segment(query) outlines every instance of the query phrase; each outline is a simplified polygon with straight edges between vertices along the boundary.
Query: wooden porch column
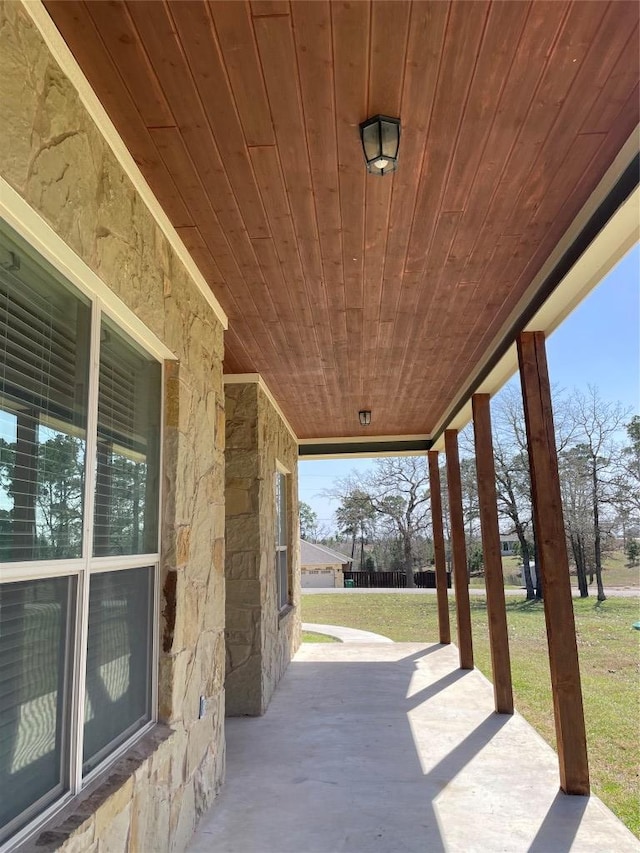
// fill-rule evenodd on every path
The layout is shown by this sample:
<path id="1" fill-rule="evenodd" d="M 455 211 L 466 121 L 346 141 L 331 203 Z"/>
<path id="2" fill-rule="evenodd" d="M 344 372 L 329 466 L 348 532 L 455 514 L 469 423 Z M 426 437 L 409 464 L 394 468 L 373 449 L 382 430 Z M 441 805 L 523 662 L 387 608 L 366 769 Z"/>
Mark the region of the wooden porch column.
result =
<path id="1" fill-rule="evenodd" d="M 497 713 L 512 714 L 514 710 L 506 613 L 495 479 L 495 468 L 493 454 L 490 407 L 490 398 L 488 394 L 475 394 L 472 399 L 478 494 L 481 526 L 488 621 L 493 679 L 495 709 Z"/>
<path id="2" fill-rule="evenodd" d="M 533 510 L 543 592 L 561 784 L 562 790 L 569 794 L 589 795 L 590 789 L 583 706 L 567 552 L 566 548 L 549 379 L 546 358 L 544 332 L 523 332 L 517 339 L 532 487 Z"/>
<path id="3" fill-rule="evenodd" d="M 438 451 L 428 451 L 428 458 L 431 504 L 436 583 L 439 631 L 439 643 L 446 644 L 451 643 L 447 587 L 447 579 L 442 514 L 441 491 L 440 477 L 438 463 Z"/>
<path id="4" fill-rule="evenodd" d="M 473 669 L 473 652 L 465 538 L 459 458 L 457 436 L 457 430 L 445 430 L 445 440 L 446 462 L 450 515 L 452 553 L 455 591 L 460 669 Z"/>

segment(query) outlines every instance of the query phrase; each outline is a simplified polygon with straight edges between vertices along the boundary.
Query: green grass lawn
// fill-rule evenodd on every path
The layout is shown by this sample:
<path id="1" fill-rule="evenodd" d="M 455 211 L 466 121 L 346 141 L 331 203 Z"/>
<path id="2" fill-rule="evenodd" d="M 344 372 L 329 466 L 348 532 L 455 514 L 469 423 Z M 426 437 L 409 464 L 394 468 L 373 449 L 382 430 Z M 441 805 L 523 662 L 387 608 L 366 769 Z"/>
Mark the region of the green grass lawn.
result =
<path id="1" fill-rule="evenodd" d="M 636 587 L 640 586 L 640 566 L 630 566 L 626 555 L 621 551 L 616 551 L 607 553 L 603 556 L 603 582 L 606 590 L 607 586 L 629 586 Z"/>
<path id="2" fill-rule="evenodd" d="M 580 658 L 592 786 L 594 791 L 636 835 L 640 837 L 640 745 L 638 735 L 640 717 L 638 682 L 640 632 L 632 630 L 632 624 L 640 618 L 637 599 L 609 599 L 600 605 L 591 598 L 574 601 Z M 302 617 L 304 621 L 341 625 L 381 633 L 398 642 L 435 642 L 438 636 L 435 596 L 359 594 L 354 596 L 316 595 L 302 597 Z M 512 599 L 507 601 L 513 683 L 517 710 L 555 747 L 555 740 L 543 603 Z M 484 598 L 471 597 L 475 660 L 478 667 L 490 679 L 491 675 L 486 606 Z M 456 630 L 455 609 L 452 601 L 450 607 L 453 638 Z"/>
<path id="3" fill-rule="evenodd" d="M 605 552 L 603 556 L 603 581 L 605 589 L 613 587 L 640 587 L 640 566 L 630 566 L 624 553 L 620 550 L 617 551 Z M 523 584 L 521 562 L 520 558 L 515 556 L 502 556 L 502 563 L 505 588 L 522 588 Z M 471 588 L 485 588 L 484 576 L 473 576 L 470 582 Z M 578 588 L 577 578 L 574 573 L 571 578 L 573 587 Z M 595 580 L 592 588 L 595 589 Z"/>
<path id="4" fill-rule="evenodd" d="M 315 632 L 304 631 L 302 634 L 302 643 L 330 643 L 341 642 L 338 639 L 324 634 L 320 634 Z"/>

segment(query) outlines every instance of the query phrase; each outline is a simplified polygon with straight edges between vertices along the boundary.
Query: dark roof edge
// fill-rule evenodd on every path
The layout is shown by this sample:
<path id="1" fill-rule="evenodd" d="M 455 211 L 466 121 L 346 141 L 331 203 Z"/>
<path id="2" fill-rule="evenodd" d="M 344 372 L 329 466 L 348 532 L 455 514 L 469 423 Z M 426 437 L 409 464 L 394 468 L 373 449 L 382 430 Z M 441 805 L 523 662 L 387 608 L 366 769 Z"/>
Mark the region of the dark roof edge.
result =
<path id="1" fill-rule="evenodd" d="M 320 456 L 326 457 L 348 455 L 398 455 L 425 452 L 432 446 L 432 439 L 415 439 L 407 440 L 395 439 L 391 441 L 376 441 L 372 439 L 359 442 L 330 443 L 304 444 L 299 445 L 299 458 L 312 458 Z"/>
<path id="2" fill-rule="evenodd" d="M 640 153 L 636 153 L 613 186 L 543 282 L 534 296 L 511 326 L 479 375 L 464 389 L 446 421 L 432 436 L 432 443 L 436 442 L 461 410 L 499 362 L 516 339 L 518 335 L 532 320 L 541 307 L 617 211 L 631 195 L 640 182 Z"/>

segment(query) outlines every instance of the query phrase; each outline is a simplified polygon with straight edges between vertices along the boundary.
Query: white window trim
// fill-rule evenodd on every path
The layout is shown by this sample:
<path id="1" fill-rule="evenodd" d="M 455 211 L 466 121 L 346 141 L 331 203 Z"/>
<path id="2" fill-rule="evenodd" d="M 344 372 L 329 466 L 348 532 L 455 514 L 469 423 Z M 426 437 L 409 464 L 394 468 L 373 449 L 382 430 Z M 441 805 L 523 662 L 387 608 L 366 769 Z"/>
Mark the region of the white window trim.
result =
<path id="1" fill-rule="evenodd" d="M 275 550 L 277 602 L 277 608 L 280 615 L 291 607 L 290 570 L 291 570 L 290 563 L 291 550 L 289 546 L 290 542 L 290 525 L 288 516 L 290 511 L 289 488 L 289 483 L 290 471 L 281 463 L 276 458 L 276 470 L 274 476 L 274 498 L 277 498 L 278 490 L 278 479 L 281 475 L 283 478 L 285 493 L 285 509 L 286 541 L 284 545 L 276 543 Z M 286 552 L 286 569 L 287 585 L 285 595 L 285 602 L 281 604 L 281 588 L 280 565 L 279 556 L 281 552 Z M 276 514 L 279 520 L 280 506 L 276 499 Z M 280 526 L 278 523 L 278 531 Z"/>
<path id="2" fill-rule="evenodd" d="M 65 77 L 69 80 L 98 130 L 135 189 L 205 300 L 209 305 L 225 330 L 228 328 L 228 318 L 166 213 L 158 201 L 138 166 L 67 44 L 44 6 L 40 0 L 22 0 L 23 8 L 35 25 Z"/>
<path id="3" fill-rule="evenodd" d="M 65 560 L 30 561 L 21 563 L 13 562 L 0 562 L 0 582 L 7 583 L 48 578 L 53 577 L 76 576 L 80 574 L 86 562 L 81 558 Z"/>
<path id="4" fill-rule="evenodd" d="M 142 322 L 135 314 L 58 235 L 38 213 L 30 207 L 8 182 L 0 176 L 0 215 L 25 241 L 83 294 L 93 301 L 99 300 L 103 313 L 109 317 L 127 334 L 158 360 L 177 360 L 177 356 L 152 332 Z"/>
<path id="5" fill-rule="evenodd" d="M 120 570 L 125 561 L 128 569 L 150 567 L 160 560 L 160 553 L 149 553 L 149 554 L 100 557 L 95 557 L 91 558 L 91 573 L 96 574 Z"/>
<path id="6" fill-rule="evenodd" d="M 75 619 L 72 613 L 69 618 L 74 631 L 74 647 L 71 651 L 70 707 L 64 711 L 69 729 L 68 754 L 63 754 L 63 760 L 68 767 L 69 790 L 63 792 L 46 808 L 28 821 L 29 812 L 37 810 L 37 801 L 25 811 L 27 824 L 0 844 L 0 853 L 7 853 L 37 834 L 43 825 L 69 804 L 84 788 L 102 775 L 128 750 L 151 730 L 158 720 L 158 690 L 160 610 L 160 550 L 149 554 L 93 557 L 93 535 L 96 467 L 93 463 L 97 450 L 97 416 L 101 317 L 106 315 L 124 333 L 160 364 L 159 454 L 157 541 L 161 546 L 163 483 L 162 471 L 164 442 L 165 388 L 165 359 L 176 360 L 174 356 L 101 281 L 0 177 L 0 215 L 25 241 L 91 301 L 91 331 L 86 443 L 86 465 L 82 554 L 81 558 L 17 562 L 0 562 L 0 584 L 60 577 L 76 577 Z M 145 567 L 153 569 L 153 609 L 151 623 L 151 662 L 150 720 L 100 762 L 98 766 L 83 776 L 82 772 L 89 582 L 91 574 Z M 46 237 L 45 243 L 25 226 L 22 219 L 14 213 L 17 208 L 24 218 L 40 220 L 40 233 Z M 6 186 L 15 198 L 7 198 Z"/>
<path id="7" fill-rule="evenodd" d="M 286 475 L 290 475 L 292 471 L 288 468 L 277 459 L 275 463 L 277 472 Z"/>

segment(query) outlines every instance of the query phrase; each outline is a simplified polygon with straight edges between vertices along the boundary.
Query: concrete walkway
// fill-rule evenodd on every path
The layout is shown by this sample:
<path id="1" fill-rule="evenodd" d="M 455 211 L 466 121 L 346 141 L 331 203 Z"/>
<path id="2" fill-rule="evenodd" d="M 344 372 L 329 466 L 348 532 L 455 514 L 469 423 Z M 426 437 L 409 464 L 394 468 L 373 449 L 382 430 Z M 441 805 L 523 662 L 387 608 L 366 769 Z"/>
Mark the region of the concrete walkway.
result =
<path id="1" fill-rule="evenodd" d="M 455 646 L 408 644 L 344 644 L 305 644 L 294 658 L 264 717 L 227 719 L 227 781 L 218 799 L 202 821 L 189 853 L 475 853 L 639 853 L 640 844 L 597 798 L 568 797 L 558 793 L 557 756 L 520 716 L 508 717 L 493 714 L 492 687 L 478 671 L 458 671 Z"/>
<path id="2" fill-rule="evenodd" d="M 344 643 L 393 643 L 393 640 L 377 633 L 356 629 L 340 626 L 330 625 L 315 623 L 302 623 L 302 630 L 331 636 L 339 640 Z"/>

